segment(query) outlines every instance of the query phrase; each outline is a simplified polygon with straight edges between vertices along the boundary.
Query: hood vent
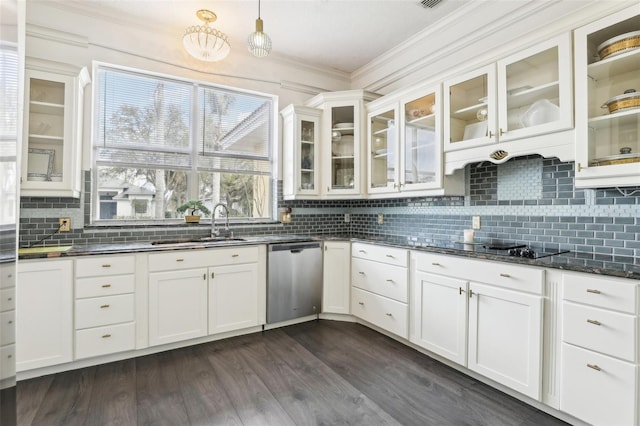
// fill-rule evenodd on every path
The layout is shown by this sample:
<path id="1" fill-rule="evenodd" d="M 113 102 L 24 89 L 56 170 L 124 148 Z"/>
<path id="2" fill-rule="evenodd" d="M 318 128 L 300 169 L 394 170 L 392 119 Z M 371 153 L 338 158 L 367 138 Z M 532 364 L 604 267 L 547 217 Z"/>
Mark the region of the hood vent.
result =
<path id="1" fill-rule="evenodd" d="M 427 8 L 432 8 L 438 5 L 443 0 L 421 0 L 419 3 L 422 7 Z"/>

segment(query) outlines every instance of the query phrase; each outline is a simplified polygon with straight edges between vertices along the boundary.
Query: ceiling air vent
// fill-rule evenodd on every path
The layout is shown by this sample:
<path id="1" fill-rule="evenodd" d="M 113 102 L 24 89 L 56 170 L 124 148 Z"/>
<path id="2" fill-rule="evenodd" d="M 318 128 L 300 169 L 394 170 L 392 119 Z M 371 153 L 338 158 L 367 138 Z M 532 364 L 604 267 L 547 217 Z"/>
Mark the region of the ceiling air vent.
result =
<path id="1" fill-rule="evenodd" d="M 423 7 L 428 8 L 432 8 L 439 4 L 443 0 L 422 0 L 418 3 Z"/>

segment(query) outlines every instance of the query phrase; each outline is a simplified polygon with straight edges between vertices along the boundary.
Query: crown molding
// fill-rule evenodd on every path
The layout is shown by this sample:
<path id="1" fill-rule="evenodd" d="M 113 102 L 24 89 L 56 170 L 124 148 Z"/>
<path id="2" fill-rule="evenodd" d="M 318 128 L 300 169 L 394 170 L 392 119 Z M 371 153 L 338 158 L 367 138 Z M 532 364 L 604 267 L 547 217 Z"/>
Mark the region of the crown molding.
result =
<path id="1" fill-rule="evenodd" d="M 88 38 L 83 36 L 42 26 L 27 23 L 26 28 L 26 33 L 27 37 L 32 37 L 61 43 L 80 47 L 87 48 L 89 44 L 88 42 Z"/>

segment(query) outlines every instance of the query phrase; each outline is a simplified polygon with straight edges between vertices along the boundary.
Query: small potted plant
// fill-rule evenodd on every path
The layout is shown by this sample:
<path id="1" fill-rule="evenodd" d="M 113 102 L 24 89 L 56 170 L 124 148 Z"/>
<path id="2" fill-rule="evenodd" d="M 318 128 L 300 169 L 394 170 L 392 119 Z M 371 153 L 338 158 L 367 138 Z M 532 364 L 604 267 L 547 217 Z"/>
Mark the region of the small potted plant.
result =
<path id="1" fill-rule="evenodd" d="M 200 219 L 200 215 L 195 213 L 200 212 L 205 216 L 210 214 L 210 210 L 199 200 L 191 200 L 177 208 L 178 212 L 182 213 L 189 212 L 184 217 L 186 223 L 199 223 Z"/>

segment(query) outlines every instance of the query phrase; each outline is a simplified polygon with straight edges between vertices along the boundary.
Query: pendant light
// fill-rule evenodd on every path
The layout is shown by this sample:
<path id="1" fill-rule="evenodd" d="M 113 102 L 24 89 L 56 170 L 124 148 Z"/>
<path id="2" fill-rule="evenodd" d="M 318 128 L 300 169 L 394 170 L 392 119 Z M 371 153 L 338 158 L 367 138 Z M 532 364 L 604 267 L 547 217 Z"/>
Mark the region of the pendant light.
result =
<path id="1" fill-rule="evenodd" d="M 227 35 L 208 25 L 217 20 L 216 13 L 205 9 L 196 11 L 196 15 L 200 20 L 204 22 L 204 25 L 195 25 L 187 27 L 183 36 L 183 43 L 185 48 L 190 55 L 200 60 L 210 62 L 218 61 L 223 59 L 230 53 L 230 46 Z"/>
<path id="2" fill-rule="evenodd" d="M 268 55 L 271 51 L 272 45 L 270 38 L 267 34 L 263 32 L 263 22 L 260 16 L 260 0 L 259 0 L 258 17 L 256 21 L 256 31 L 249 35 L 248 40 L 248 49 L 254 56 L 259 57 L 264 57 Z"/>

